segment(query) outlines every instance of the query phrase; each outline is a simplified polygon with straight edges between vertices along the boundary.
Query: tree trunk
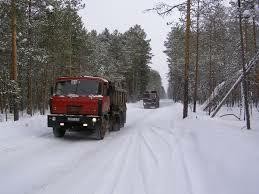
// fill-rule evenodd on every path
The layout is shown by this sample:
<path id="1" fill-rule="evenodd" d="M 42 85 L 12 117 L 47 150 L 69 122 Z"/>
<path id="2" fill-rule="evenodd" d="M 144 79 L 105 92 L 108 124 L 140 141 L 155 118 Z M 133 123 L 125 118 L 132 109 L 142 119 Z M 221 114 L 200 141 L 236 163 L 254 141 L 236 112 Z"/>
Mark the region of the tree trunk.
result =
<path id="1" fill-rule="evenodd" d="M 71 31 L 71 27 L 70 25 L 69 36 L 69 76 L 72 76 L 72 38 Z"/>
<path id="2" fill-rule="evenodd" d="M 214 95 L 213 94 L 215 93 L 212 93 L 212 31 L 210 28 L 209 37 L 209 94 L 212 94 L 212 99 Z M 209 116 L 211 113 L 211 105 L 209 108 Z"/>
<path id="3" fill-rule="evenodd" d="M 69 31 L 68 29 L 69 33 L 68 31 L 69 35 L 69 57 L 68 72 L 69 76 L 72 76 L 72 28 L 71 13 L 71 9 L 70 0 L 69 3 L 69 17 L 68 15 L 69 19 Z"/>
<path id="4" fill-rule="evenodd" d="M 241 82 L 241 87 L 240 85 L 241 91 L 241 103 L 243 108 L 245 107 L 245 102 L 244 93 L 244 89 L 243 82 Z M 244 117 L 243 118 L 244 122 L 246 118 L 245 109 L 243 109 L 245 111 L 242 113 L 241 112 L 240 118 Z"/>
<path id="5" fill-rule="evenodd" d="M 4 112 L 4 97 L 3 92 L 5 91 L 4 88 L 4 81 L 3 79 L 1 83 L 0 81 L 0 111 L 2 115 Z"/>
<path id="6" fill-rule="evenodd" d="M 257 36 L 256 32 L 256 28 L 255 17 L 253 17 L 253 40 L 255 53 L 257 52 L 257 48 L 256 37 Z M 259 86 L 255 84 L 255 100 L 256 106 L 257 106 L 259 98 Z M 259 69 L 258 65 L 256 65 L 255 72 L 256 76 L 255 79 L 256 83 L 259 83 Z"/>
<path id="7" fill-rule="evenodd" d="M 55 84 L 56 78 L 56 70 L 57 72 L 56 65 L 56 59 L 52 61 L 52 86 L 56 85 Z"/>
<path id="8" fill-rule="evenodd" d="M 255 53 L 257 52 L 257 48 L 256 37 L 256 30 L 255 17 L 253 17 L 253 41 L 254 45 Z"/>
<path id="9" fill-rule="evenodd" d="M 245 39 L 244 48 L 245 52 L 244 52 L 246 56 L 247 56 L 249 48 L 248 47 L 248 19 L 245 19 L 244 22 L 244 41 Z M 246 63 L 246 62 L 247 61 L 243 62 Z"/>
<path id="10" fill-rule="evenodd" d="M 43 114 L 44 116 L 47 108 L 46 101 L 47 103 L 47 84 L 48 86 L 47 81 L 48 83 L 47 79 L 48 81 L 47 76 L 47 72 L 48 66 L 47 64 L 44 68 L 44 72 L 43 76 L 44 74 L 43 80 L 44 78 L 43 87 L 43 95 L 42 93 L 43 100 L 42 98 L 43 106 Z"/>
<path id="11" fill-rule="evenodd" d="M 191 22 L 190 18 L 191 0 L 187 0 L 187 11 L 186 24 L 185 41 L 185 60 L 184 77 L 184 97 L 183 104 L 184 102 L 183 111 L 183 118 L 186 118 L 188 115 L 188 93 L 189 87 L 188 89 L 189 81 L 189 58 L 190 52 L 189 54 L 190 46 L 189 44 L 190 40 L 190 28 Z"/>
<path id="12" fill-rule="evenodd" d="M 28 78 L 28 95 L 27 93 L 28 97 L 27 111 L 27 115 L 28 114 L 32 116 L 32 55 L 29 56 L 28 70 L 28 74 L 27 72 Z M 29 24 L 28 31 L 28 47 L 31 54 L 32 48 L 32 33 L 31 22 L 32 24 L 31 17 L 31 0 L 29 0 L 28 11 Z"/>
<path id="13" fill-rule="evenodd" d="M 199 64 L 199 17 L 200 15 L 199 10 L 200 12 L 199 7 L 200 0 L 198 0 L 197 17 L 197 26 L 196 43 L 196 56 L 195 73 L 195 80 L 194 97 L 194 101 L 193 112 L 196 112 L 196 107 L 197 95 L 198 79 L 198 74 L 199 70 L 198 72 Z"/>
<path id="14" fill-rule="evenodd" d="M 240 34 L 241 52 L 241 60 L 243 72 L 243 85 L 244 93 L 245 109 L 246 119 L 247 129 L 251 129 L 250 124 L 250 117 L 248 101 L 248 97 L 247 82 L 247 78 L 245 64 L 244 44 L 243 39 L 242 19 L 242 15 L 241 10 L 239 13 L 239 20 Z M 241 9 L 241 4 L 240 0 L 238 0 L 238 4 L 239 10 Z"/>
<path id="15" fill-rule="evenodd" d="M 3 106 L 3 96 L 4 95 L 0 94 L 0 111 L 2 115 L 4 111 Z"/>
<path id="16" fill-rule="evenodd" d="M 11 16 L 11 20 L 12 38 L 12 61 L 10 74 L 10 79 L 15 83 L 17 83 L 17 53 L 16 36 L 16 27 L 17 23 L 16 14 L 16 4 L 15 0 L 12 0 L 11 5 L 12 12 Z M 14 121 L 20 120 L 19 119 L 19 109 L 17 99 L 18 98 L 17 93 L 17 89 L 15 86 L 15 89 L 13 97 L 13 103 Z"/>

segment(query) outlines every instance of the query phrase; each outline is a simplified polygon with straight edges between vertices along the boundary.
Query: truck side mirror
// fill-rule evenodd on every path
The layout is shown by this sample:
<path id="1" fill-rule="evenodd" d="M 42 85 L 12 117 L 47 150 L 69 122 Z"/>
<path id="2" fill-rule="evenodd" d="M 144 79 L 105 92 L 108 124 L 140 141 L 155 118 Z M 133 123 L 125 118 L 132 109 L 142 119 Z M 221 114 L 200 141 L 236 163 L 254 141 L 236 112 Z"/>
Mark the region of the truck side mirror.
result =
<path id="1" fill-rule="evenodd" d="M 54 89 L 52 85 L 50 91 L 51 96 L 53 96 L 54 93 Z"/>

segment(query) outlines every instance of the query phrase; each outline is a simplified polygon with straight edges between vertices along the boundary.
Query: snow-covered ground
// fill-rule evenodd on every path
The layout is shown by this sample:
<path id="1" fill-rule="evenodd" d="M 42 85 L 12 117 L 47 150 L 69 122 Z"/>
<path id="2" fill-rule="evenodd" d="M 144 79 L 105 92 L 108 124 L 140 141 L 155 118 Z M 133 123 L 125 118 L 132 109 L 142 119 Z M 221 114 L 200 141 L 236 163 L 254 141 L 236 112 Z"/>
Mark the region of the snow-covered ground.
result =
<path id="1" fill-rule="evenodd" d="M 242 129 L 245 125 L 244 121 L 239 121 L 233 117 L 227 117 L 211 119 L 204 113 L 191 114 L 188 119 L 182 121 L 182 105 L 173 103 L 169 101 L 162 101 L 160 109 L 143 109 L 142 103 L 128 104 L 127 123 L 121 131 L 108 133 L 103 141 L 90 140 L 82 134 L 74 133 L 69 133 L 62 139 L 57 139 L 53 137 L 51 128 L 46 128 L 46 116 L 39 116 L 23 119 L 18 122 L 0 123 L 0 194 L 35 194 L 39 193 L 56 194 L 170 194 L 259 194 L 259 113 L 255 111 L 252 117 L 252 124 L 253 130 L 249 131 Z"/>

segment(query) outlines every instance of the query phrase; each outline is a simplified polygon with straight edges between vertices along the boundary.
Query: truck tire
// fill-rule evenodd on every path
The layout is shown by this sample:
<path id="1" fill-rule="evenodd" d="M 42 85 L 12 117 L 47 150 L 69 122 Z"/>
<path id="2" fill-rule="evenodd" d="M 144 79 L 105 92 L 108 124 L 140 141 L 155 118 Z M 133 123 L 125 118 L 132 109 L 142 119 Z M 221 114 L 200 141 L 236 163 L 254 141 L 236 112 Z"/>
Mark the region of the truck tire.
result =
<path id="1" fill-rule="evenodd" d="M 119 131 L 120 129 L 121 123 L 120 122 L 120 118 L 121 117 L 117 116 L 114 121 L 113 124 L 112 128 L 114 132 L 115 131 Z"/>
<path id="2" fill-rule="evenodd" d="M 97 133 L 96 140 L 103 140 L 105 135 L 100 129 L 97 129 Z"/>
<path id="3" fill-rule="evenodd" d="M 117 122 L 113 124 L 113 131 L 119 131 L 120 129 L 120 123 L 117 123 Z"/>
<path id="4" fill-rule="evenodd" d="M 101 140 L 104 139 L 105 133 L 106 133 L 106 129 L 104 124 L 103 121 L 100 125 L 100 126 L 97 127 L 96 132 L 96 138 L 97 140 Z"/>
<path id="5" fill-rule="evenodd" d="M 122 111 L 120 114 L 120 128 L 123 128 L 124 126 L 124 115 Z"/>
<path id="6" fill-rule="evenodd" d="M 64 137 L 66 130 L 65 128 L 57 127 L 53 127 L 53 133 L 55 137 L 59 138 Z"/>

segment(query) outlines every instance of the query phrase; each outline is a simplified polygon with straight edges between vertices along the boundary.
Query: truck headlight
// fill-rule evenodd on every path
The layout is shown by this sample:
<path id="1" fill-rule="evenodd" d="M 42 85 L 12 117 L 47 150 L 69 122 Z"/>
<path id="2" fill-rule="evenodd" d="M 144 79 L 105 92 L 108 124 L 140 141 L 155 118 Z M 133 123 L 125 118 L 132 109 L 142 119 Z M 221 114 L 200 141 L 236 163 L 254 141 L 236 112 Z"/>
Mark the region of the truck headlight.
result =
<path id="1" fill-rule="evenodd" d="M 92 121 L 93 122 L 95 123 L 97 120 L 96 118 L 93 118 Z"/>

